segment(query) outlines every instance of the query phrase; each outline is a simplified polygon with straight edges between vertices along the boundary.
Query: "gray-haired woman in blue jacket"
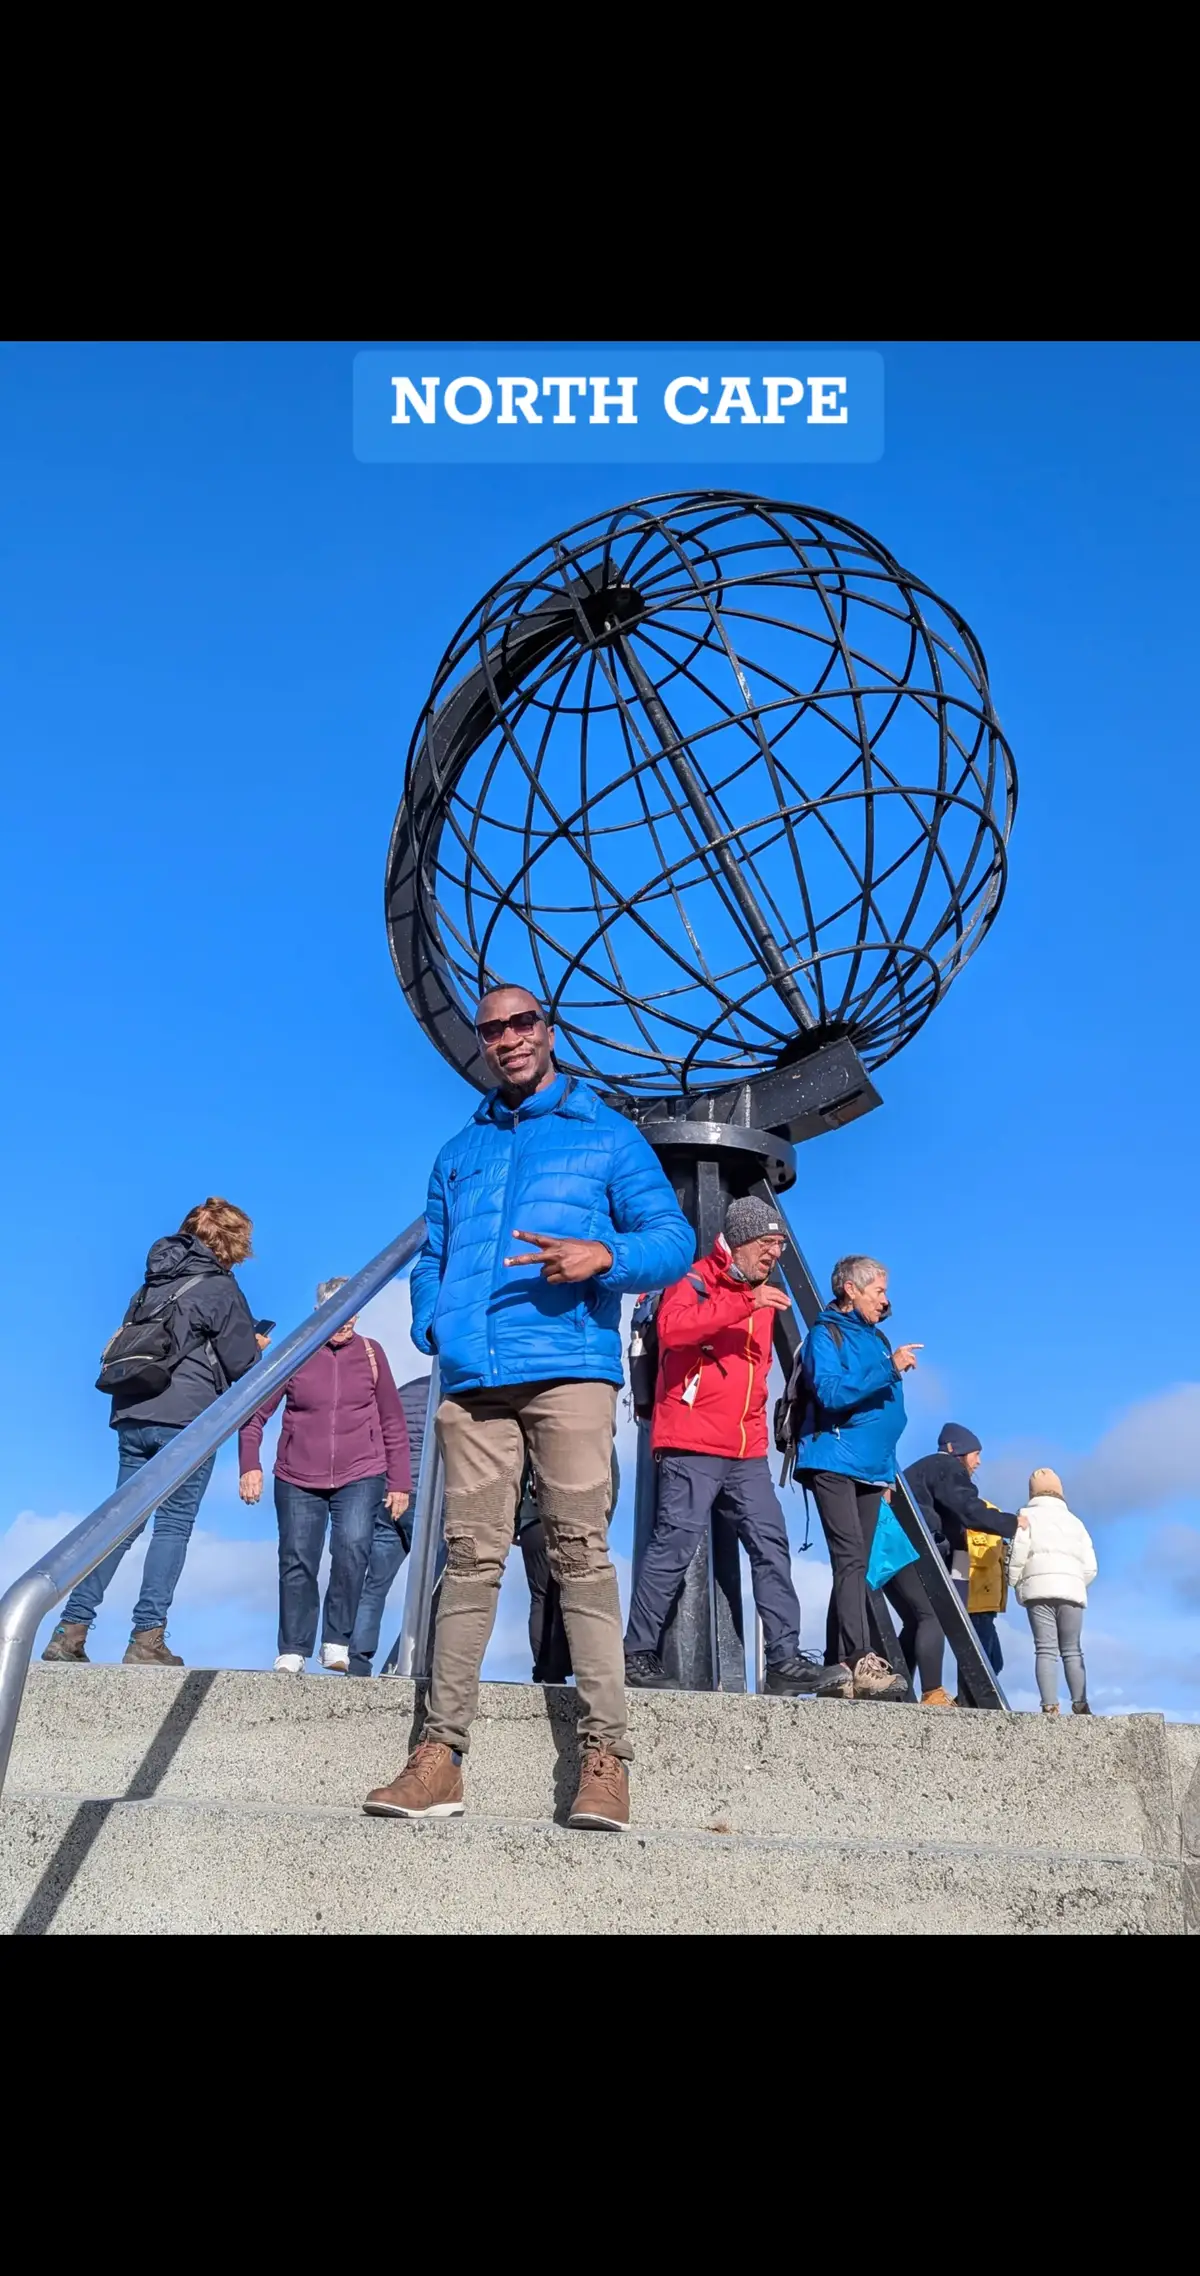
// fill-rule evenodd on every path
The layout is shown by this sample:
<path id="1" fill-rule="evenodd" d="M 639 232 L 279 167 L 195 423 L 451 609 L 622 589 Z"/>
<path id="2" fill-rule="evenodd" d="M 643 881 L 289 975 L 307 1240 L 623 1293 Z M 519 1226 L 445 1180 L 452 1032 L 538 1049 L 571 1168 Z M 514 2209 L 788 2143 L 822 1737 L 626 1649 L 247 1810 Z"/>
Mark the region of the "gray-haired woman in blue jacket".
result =
<path id="1" fill-rule="evenodd" d="M 832 1275 L 833 1301 L 818 1315 L 801 1354 L 800 1395 L 804 1408 L 797 1436 L 795 1475 L 812 1490 L 829 1550 L 832 1573 L 829 1655 L 844 1667 L 843 1697 L 881 1700 L 905 1698 L 909 1685 L 871 1648 L 866 1576 L 881 1500 L 896 1480 L 895 1450 L 906 1421 L 901 1377 L 914 1366 L 920 1345 L 906 1344 L 893 1351 L 879 1324 L 889 1313 L 887 1268 L 874 1258 L 854 1254 L 838 1260 Z"/>

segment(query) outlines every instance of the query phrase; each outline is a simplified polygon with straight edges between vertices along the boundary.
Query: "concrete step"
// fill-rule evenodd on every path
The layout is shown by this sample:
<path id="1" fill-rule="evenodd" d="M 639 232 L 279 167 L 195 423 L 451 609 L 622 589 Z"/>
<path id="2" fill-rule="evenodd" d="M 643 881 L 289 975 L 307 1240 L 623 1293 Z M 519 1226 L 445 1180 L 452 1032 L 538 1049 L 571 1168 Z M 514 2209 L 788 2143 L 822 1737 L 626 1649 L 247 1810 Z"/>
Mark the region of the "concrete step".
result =
<path id="1" fill-rule="evenodd" d="M 1116 1858 L 1179 1860 L 1182 1803 L 1195 1754 L 1174 1736 L 1171 1754 L 1161 1716 L 1080 1719 L 705 1694 L 643 1693 L 631 1696 L 634 1815 L 639 1828 L 699 1833 L 718 1825 L 740 1835 L 832 1843 L 927 1843 Z M 36 1665 L 30 1670 L 7 1791 L 350 1809 L 403 1764 L 413 1730 L 415 1697 L 411 1684 L 217 1671 Z M 466 1775 L 469 1807 L 485 1819 L 530 1821 L 564 1815 L 577 1779 L 576 1692 L 485 1684 Z"/>
<path id="2" fill-rule="evenodd" d="M 114 1802 L 28 1794 L 6 1802 L 0 1813 L 0 1922 L 8 1934 L 565 1934 L 1176 1934 L 1183 1930 L 1185 1897 L 1179 1861 L 910 1841 L 860 1842 L 635 1831 L 623 1836 L 573 1832 L 550 1823 L 472 1818 L 423 1826 L 367 1819 L 359 1811 L 195 1802 Z"/>

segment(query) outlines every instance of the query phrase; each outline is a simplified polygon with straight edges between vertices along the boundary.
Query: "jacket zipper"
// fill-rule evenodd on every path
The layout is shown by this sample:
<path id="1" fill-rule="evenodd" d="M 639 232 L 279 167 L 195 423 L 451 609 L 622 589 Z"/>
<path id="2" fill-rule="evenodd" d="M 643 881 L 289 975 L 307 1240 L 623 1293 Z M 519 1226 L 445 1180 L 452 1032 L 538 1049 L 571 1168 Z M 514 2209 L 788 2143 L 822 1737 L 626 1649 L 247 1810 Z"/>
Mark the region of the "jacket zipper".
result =
<path id="1" fill-rule="evenodd" d="M 739 1426 L 740 1434 L 739 1457 L 745 1456 L 746 1440 L 746 1432 L 745 1425 L 754 1385 L 754 1366 L 753 1343 L 755 1316 L 751 1311 L 748 1322 L 746 1353 L 748 1368 L 748 1382 L 745 1402 Z"/>
<path id="2" fill-rule="evenodd" d="M 514 1111 L 511 1127 L 511 1144 L 508 1168 L 502 1198 L 501 1219 L 493 1265 L 493 1295 L 495 1292 L 495 1280 L 500 1264 L 508 1230 L 508 1193 L 511 1186 L 517 1143 L 519 1108 Z M 495 1348 L 490 1339 L 494 1331 L 494 1318 L 491 1313 L 489 1300 L 489 1310 L 486 1316 L 486 1330 L 488 1337 L 488 1355 L 492 1382 L 497 1383 L 498 1372 Z"/>
<path id="3" fill-rule="evenodd" d="M 333 1397 L 330 1410 L 330 1490 L 334 1490 L 335 1474 L 336 1430 L 336 1416 L 339 1388 L 339 1376 L 337 1352 L 330 1346 L 331 1356 L 334 1367 L 334 1378 Z"/>

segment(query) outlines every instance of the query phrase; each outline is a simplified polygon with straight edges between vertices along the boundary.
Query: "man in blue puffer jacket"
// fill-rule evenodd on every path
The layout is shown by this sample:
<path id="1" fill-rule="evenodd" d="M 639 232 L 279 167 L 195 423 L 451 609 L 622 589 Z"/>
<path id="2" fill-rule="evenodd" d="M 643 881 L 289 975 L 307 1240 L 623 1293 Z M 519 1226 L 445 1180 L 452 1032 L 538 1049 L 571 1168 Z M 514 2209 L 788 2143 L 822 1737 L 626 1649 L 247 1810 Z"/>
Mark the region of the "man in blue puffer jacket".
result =
<path id="1" fill-rule="evenodd" d="M 616 1398 L 623 1379 L 620 1297 L 677 1281 L 694 1259 L 694 1236 L 647 1141 L 635 1126 L 553 1065 L 554 1032 L 528 990 L 505 985 L 480 1002 L 475 1022 L 483 1060 L 495 1084 L 466 1127 L 437 1155 L 426 1204 L 427 1238 L 411 1279 L 414 1342 L 440 1361 L 442 1399 L 435 1423 L 444 1464 L 447 1561 L 439 1605 L 427 1720 L 421 1742 L 396 1780 L 366 1798 L 369 1813 L 407 1817 L 460 1815 L 463 1808 L 462 1760 L 478 1701 L 479 1672 L 492 1629 L 528 1452 L 581 1700 L 582 1775 L 569 1824 L 617 1831 L 629 1822 L 622 1613 L 606 1539 Z"/>
<path id="2" fill-rule="evenodd" d="M 881 1499 L 896 1481 L 895 1449 L 906 1422 L 901 1376 L 915 1365 L 919 1345 L 903 1345 L 893 1351 L 879 1324 L 889 1313 L 887 1268 L 870 1256 L 852 1255 L 839 1260 L 832 1274 L 833 1301 L 818 1316 L 800 1354 L 798 1391 L 802 1409 L 796 1430 L 795 1475 L 812 1490 L 831 1557 L 832 1587 L 826 1658 L 844 1669 L 843 1697 L 886 1699 L 904 1698 L 909 1687 L 870 1647 L 866 1575 Z"/>

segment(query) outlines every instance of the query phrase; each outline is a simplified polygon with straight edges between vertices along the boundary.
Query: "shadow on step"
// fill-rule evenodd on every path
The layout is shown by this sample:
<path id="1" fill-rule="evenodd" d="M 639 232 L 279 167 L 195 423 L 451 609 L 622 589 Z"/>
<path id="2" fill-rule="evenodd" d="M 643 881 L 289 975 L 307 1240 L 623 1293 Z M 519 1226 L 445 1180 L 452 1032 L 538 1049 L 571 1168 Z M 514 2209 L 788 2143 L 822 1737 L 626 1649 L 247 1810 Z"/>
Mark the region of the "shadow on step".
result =
<path id="1" fill-rule="evenodd" d="M 152 1799 L 216 1680 L 217 1670 L 194 1670 L 186 1673 L 170 1708 L 122 1796 L 82 1802 L 47 1865 L 36 1888 L 12 1931 L 13 1935 L 41 1935 L 51 1926 L 72 1884 L 83 1867 L 116 1802 Z"/>
<path id="2" fill-rule="evenodd" d="M 548 1686 L 543 1688 L 543 1700 L 555 1748 L 553 1792 L 553 1818 L 556 1823 L 565 1823 L 578 1787 L 580 1771 L 580 1751 L 577 1728 L 580 1706 L 578 1691 L 568 1686 Z"/>

